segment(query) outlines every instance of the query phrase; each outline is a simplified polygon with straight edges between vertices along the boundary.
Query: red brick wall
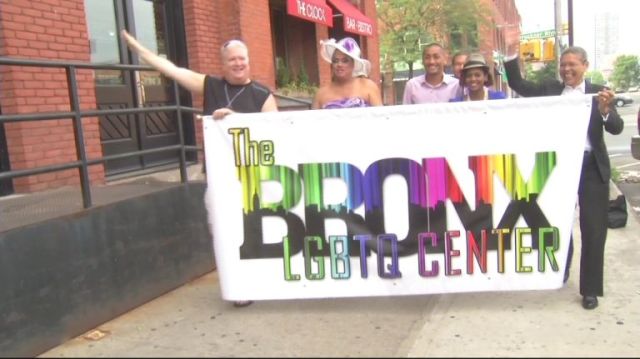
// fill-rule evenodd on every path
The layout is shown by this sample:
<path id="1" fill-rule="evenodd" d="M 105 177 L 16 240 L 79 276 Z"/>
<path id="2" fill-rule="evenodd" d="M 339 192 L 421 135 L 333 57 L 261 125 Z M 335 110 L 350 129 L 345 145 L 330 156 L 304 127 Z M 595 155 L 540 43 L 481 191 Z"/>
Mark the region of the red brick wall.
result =
<path id="1" fill-rule="evenodd" d="M 88 62 L 90 53 L 83 0 L 53 0 L 43 1 L 13 0 L 0 0 L 0 55 L 14 58 L 77 61 Z M 65 72 L 63 69 L 10 66 L 0 66 L 0 103 L 3 115 L 71 110 Z M 10 163 L 13 170 L 31 168 L 77 160 L 72 123 L 70 119 L 45 121 L 9 123 L 5 125 Z M 30 192 L 80 183 L 77 169 L 14 179 L 15 192 Z M 96 105 L 92 70 L 76 71 L 81 109 L 93 109 Z M 84 137 L 88 158 L 102 157 L 97 118 L 84 118 L 83 123 Z M 90 167 L 90 177 L 93 183 L 104 182 L 104 168 L 100 165 Z"/>
<path id="2" fill-rule="evenodd" d="M 188 67 L 193 70 L 198 72 L 215 75 L 219 75 L 219 70 L 221 67 L 219 49 L 223 41 L 220 36 L 220 31 L 221 25 L 219 21 L 212 21 L 212 19 L 218 19 L 220 12 L 216 7 L 215 2 L 208 0 L 183 0 L 183 9 L 188 56 L 189 63 Z M 202 121 L 196 118 L 195 125 L 195 133 L 196 143 L 199 147 L 203 145 Z M 202 108 L 203 104 L 203 97 L 199 95 L 193 97 L 193 107 Z M 203 153 L 199 152 L 197 157 L 202 161 Z"/>
<path id="3" fill-rule="evenodd" d="M 230 39 L 238 39 L 245 40 L 241 31 L 240 18 L 240 13 L 243 6 L 238 2 L 241 0 L 219 0 L 215 1 L 216 10 L 218 13 L 216 20 L 220 22 L 219 28 L 220 36 L 223 41 L 226 41 Z"/>
<path id="4" fill-rule="evenodd" d="M 319 86 L 323 86 L 328 85 L 331 81 L 331 69 L 330 64 L 325 61 L 320 55 L 319 45 L 321 40 L 326 40 L 329 38 L 329 34 L 328 27 L 322 25 L 316 24 L 316 45 L 318 48 L 317 64 L 319 68 L 319 75 L 320 81 Z"/>
<path id="5" fill-rule="evenodd" d="M 378 84 L 381 84 L 380 62 L 379 39 L 377 23 L 377 14 L 375 0 L 363 0 L 363 4 L 361 10 L 365 15 L 371 19 L 374 24 L 374 36 L 370 37 L 365 37 L 365 57 L 371 62 L 372 70 L 369 77 Z"/>
<path id="6" fill-rule="evenodd" d="M 241 10 L 239 19 L 241 36 L 249 48 L 251 71 L 253 79 L 264 84 L 272 90 L 275 90 L 275 71 L 274 58 L 272 44 L 272 35 L 270 23 L 270 17 L 269 2 L 262 0 L 236 0 Z M 228 18 L 232 23 L 236 20 Z"/>

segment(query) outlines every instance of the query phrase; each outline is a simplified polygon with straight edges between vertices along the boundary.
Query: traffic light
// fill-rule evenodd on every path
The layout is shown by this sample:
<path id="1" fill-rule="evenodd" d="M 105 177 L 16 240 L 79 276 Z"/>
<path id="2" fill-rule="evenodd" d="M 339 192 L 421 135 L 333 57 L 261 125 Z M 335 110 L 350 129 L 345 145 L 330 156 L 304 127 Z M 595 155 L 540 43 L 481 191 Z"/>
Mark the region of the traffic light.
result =
<path id="1" fill-rule="evenodd" d="M 542 59 L 542 46 L 540 40 L 536 39 L 525 41 L 520 44 L 520 54 L 521 58 L 525 61 L 538 61 Z"/>
<path id="2" fill-rule="evenodd" d="M 531 41 L 522 41 L 520 45 L 520 56 L 523 60 L 528 61 L 530 58 L 532 54 Z"/>
<path id="3" fill-rule="evenodd" d="M 544 41 L 543 50 L 543 60 L 546 62 L 555 60 L 555 42 L 553 39 L 549 38 Z"/>
<path id="4" fill-rule="evenodd" d="M 541 52 L 541 44 L 540 40 L 532 40 L 531 43 L 531 49 L 532 55 L 531 59 L 535 61 L 542 59 Z"/>

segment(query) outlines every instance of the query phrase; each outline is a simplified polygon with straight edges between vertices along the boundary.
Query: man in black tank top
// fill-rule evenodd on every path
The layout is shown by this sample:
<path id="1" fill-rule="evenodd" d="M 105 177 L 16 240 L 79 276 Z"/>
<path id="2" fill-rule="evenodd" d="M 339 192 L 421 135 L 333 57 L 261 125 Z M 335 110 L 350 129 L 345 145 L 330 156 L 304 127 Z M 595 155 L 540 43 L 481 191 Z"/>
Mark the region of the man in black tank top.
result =
<path id="1" fill-rule="evenodd" d="M 219 78 L 207 75 L 205 78 L 204 91 L 204 114 L 212 114 L 219 109 L 226 108 L 236 112 L 246 113 L 257 112 L 261 112 L 265 103 L 271 94 L 270 90 L 263 85 L 253 80 L 247 84 L 238 85 L 234 85 L 230 83 L 223 78 Z"/>
<path id="2" fill-rule="evenodd" d="M 223 78 L 206 75 L 184 68 L 178 67 L 170 61 L 152 52 L 143 46 L 124 29 L 121 34 L 130 49 L 136 53 L 142 60 L 166 76 L 174 80 L 193 93 L 204 95 L 204 115 L 212 115 L 214 119 L 221 119 L 230 114 L 236 112 L 244 113 L 277 111 L 277 105 L 274 96 L 267 87 L 250 79 L 250 70 L 247 46 L 241 40 L 229 40 L 221 47 L 221 56 L 223 71 Z M 242 307 L 252 304 L 252 301 L 234 301 L 234 306 Z"/>
<path id="3" fill-rule="evenodd" d="M 244 113 L 277 111 L 277 105 L 274 96 L 266 86 L 251 80 L 248 50 L 247 46 L 240 40 L 229 40 L 220 48 L 223 72 L 223 77 L 216 77 L 200 73 L 184 68 L 178 67 L 170 61 L 152 52 L 143 46 L 125 30 L 120 34 L 129 47 L 133 51 L 145 62 L 193 93 L 204 96 L 204 115 L 213 115 L 214 119 L 221 119 L 232 112 L 240 112 Z"/>

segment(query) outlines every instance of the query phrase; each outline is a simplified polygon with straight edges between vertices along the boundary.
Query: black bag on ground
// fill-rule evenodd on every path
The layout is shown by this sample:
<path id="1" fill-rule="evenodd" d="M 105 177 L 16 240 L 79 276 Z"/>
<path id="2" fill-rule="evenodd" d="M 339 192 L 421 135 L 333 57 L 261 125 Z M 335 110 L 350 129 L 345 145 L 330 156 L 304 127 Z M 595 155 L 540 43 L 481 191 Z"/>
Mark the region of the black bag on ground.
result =
<path id="1" fill-rule="evenodd" d="M 626 200 L 624 195 L 618 195 L 615 199 L 609 200 L 608 221 L 608 228 L 620 228 L 626 226 L 627 218 L 628 216 L 627 211 Z"/>

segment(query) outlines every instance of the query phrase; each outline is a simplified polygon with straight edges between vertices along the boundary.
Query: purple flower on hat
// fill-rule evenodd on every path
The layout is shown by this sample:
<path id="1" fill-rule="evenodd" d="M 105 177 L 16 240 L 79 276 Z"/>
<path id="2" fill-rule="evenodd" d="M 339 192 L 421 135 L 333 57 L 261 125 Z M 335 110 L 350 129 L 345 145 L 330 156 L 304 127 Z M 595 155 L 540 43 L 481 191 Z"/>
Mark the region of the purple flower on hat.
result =
<path id="1" fill-rule="evenodd" d="M 348 52 L 352 52 L 355 48 L 357 46 L 356 42 L 352 38 L 348 37 L 344 39 L 343 40 L 343 46 Z"/>

